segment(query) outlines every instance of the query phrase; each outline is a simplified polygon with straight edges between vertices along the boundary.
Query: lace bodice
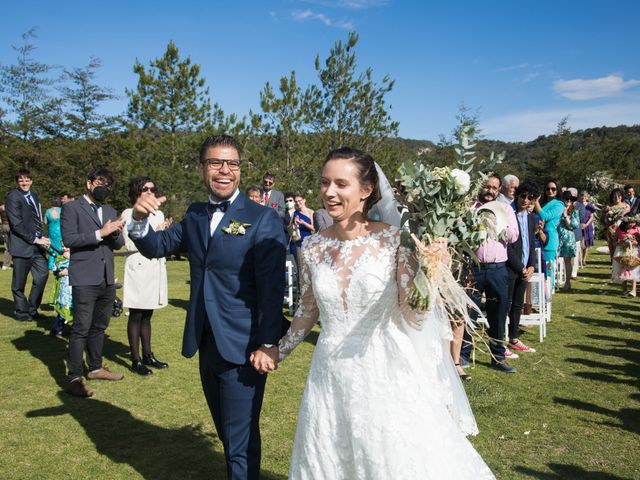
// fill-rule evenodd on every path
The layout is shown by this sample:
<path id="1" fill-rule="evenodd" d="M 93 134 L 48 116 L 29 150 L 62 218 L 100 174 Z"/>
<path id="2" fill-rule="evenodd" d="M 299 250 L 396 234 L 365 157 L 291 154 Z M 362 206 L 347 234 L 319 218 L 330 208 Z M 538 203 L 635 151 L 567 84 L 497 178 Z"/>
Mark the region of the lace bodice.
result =
<path id="1" fill-rule="evenodd" d="M 410 250 L 400 245 L 400 230 L 390 226 L 381 231 L 354 239 L 342 241 L 319 234 L 307 238 L 303 244 L 300 274 L 300 304 L 290 328 L 279 344 L 280 360 L 286 357 L 305 337 L 320 318 L 325 339 L 339 339 L 358 334 L 369 335 L 377 329 L 385 328 L 387 321 L 406 322 L 415 326 L 419 323 L 418 318 L 408 307 L 406 301 L 417 264 Z"/>

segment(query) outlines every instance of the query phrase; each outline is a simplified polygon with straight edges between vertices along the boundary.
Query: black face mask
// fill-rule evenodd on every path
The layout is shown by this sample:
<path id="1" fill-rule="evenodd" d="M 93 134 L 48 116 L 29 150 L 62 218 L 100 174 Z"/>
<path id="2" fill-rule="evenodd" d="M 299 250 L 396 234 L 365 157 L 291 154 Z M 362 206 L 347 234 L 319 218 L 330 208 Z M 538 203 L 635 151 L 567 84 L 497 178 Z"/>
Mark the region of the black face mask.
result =
<path id="1" fill-rule="evenodd" d="M 108 187 L 104 186 L 97 186 L 91 191 L 93 199 L 100 203 L 104 202 L 106 199 L 110 194 L 111 193 Z"/>

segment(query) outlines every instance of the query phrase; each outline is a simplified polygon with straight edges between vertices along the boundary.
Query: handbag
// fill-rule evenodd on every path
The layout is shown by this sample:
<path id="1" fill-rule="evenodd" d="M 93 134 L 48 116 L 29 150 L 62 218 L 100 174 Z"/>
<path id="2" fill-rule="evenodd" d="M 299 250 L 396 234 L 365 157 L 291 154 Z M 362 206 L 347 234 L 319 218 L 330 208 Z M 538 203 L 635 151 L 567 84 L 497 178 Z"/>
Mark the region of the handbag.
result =
<path id="1" fill-rule="evenodd" d="M 301 236 L 299 227 L 297 223 L 295 223 L 295 216 L 292 216 L 290 221 L 287 227 L 287 231 L 290 238 L 295 242 L 297 242 L 301 240 Z"/>

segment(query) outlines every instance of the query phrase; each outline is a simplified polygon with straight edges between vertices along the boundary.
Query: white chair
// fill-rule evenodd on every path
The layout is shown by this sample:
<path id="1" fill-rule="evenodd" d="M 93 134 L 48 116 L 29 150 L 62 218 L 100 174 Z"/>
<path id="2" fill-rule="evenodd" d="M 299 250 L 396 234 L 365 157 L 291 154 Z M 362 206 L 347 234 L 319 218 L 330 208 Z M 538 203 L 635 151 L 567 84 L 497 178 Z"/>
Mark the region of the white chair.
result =
<path id="1" fill-rule="evenodd" d="M 531 302 L 536 311 L 526 315 L 521 315 L 520 321 L 520 325 L 527 326 L 535 325 L 539 327 L 539 339 L 542 343 L 546 335 L 546 324 L 550 315 L 551 303 L 547 302 L 546 287 L 547 282 L 543 268 L 542 255 L 541 249 L 536 248 L 536 258 L 537 272 L 533 273 L 529 280 L 532 287 Z"/>
<path id="2" fill-rule="evenodd" d="M 289 315 L 294 315 L 294 285 L 296 280 L 294 277 L 294 263 L 293 258 L 287 258 L 286 263 L 286 284 L 284 302 L 288 307 Z"/>

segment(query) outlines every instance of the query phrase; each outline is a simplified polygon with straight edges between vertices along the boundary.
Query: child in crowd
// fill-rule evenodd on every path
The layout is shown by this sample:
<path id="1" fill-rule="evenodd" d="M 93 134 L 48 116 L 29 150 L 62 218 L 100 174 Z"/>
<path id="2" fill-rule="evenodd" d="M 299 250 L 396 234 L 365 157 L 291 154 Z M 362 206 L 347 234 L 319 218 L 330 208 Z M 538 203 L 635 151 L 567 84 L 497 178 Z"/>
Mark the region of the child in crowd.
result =
<path id="1" fill-rule="evenodd" d="M 61 336 L 65 324 L 71 324 L 73 320 L 72 303 L 72 288 L 69 282 L 68 270 L 69 266 L 70 249 L 63 246 L 63 254 L 55 256 L 55 261 L 53 265 L 53 272 L 56 279 L 51 295 L 50 301 L 56 313 L 57 317 L 50 332 L 51 336 Z"/>
<path id="2" fill-rule="evenodd" d="M 640 240 L 640 230 L 638 227 L 638 215 L 624 217 L 622 221 L 617 227 L 615 232 L 616 248 L 613 256 L 612 275 L 612 281 L 623 284 L 623 295 L 635 297 L 637 280 L 640 280 L 640 253 L 638 249 L 638 244 Z M 630 284 L 631 288 L 626 287 Z"/>

